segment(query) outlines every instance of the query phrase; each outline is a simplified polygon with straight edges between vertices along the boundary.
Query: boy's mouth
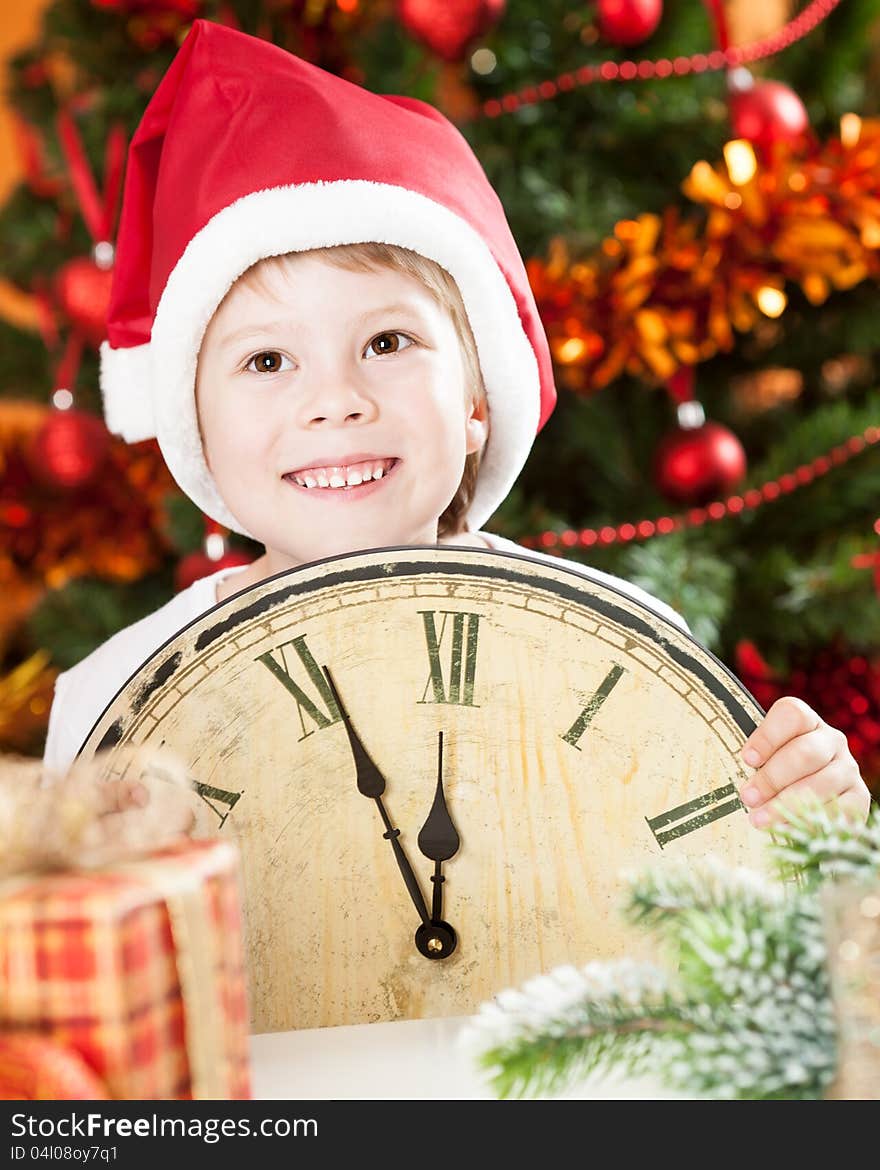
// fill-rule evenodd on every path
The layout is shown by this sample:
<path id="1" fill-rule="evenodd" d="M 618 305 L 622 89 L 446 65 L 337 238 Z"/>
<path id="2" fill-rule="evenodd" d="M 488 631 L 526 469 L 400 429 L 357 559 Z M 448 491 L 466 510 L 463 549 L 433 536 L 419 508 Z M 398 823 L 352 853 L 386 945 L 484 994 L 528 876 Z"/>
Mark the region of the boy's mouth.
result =
<path id="1" fill-rule="evenodd" d="M 350 460 L 345 463 L 302 468 L 294 472 L 287 472 L 283 478 L 292 485 L 305 491 L 327 495 L 339 493 L 361 495 L 373 488 L 378 487 L 382 480 L 391 476 L 401 461 L 395 457 L 373 457 L 365 459 Z"/>

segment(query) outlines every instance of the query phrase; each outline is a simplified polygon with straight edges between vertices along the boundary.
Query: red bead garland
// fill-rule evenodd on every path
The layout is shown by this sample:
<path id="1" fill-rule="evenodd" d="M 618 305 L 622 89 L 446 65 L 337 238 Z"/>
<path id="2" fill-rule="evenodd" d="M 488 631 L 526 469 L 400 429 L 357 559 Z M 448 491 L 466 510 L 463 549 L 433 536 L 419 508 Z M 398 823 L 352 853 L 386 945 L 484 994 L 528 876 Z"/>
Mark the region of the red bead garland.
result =
<path id="1" fill-rule="evenodd" d="M 493 118 L 516 110 L 523 106 L 554 98 L 557 94 L 598 81 L 624 81 L 653 79 L 734 68 L 776 55 L 802 39 L 830 15 L 842 0 L 813 0 L 803 11 L 774 34 L 749 44 L 669 59 L 630 61 L 609 61 L 596 65 L 588 65 L 543 82 L 483 103 L 480 109 L 485 117 Z"/>
<path id="2" fill-rule="evenodd" d="M 551 550 L 555 548 L 588 547 L 648 539 L 690 527 L 698 527 L 710 521 L 718 521 L 773 501 L 820 477 L 860 453 L 867 447 L 880 443 L 880 426 L 870 426 L 860 435 L 853 436 L 824 455 L 756 488 L 671 516 L 662 516 L 655 520 L 643 520 L 636 523 L 629 522 L 616 526 L 604 526 L 599 529 L 565 530 L 559 533 L 549 530 L 532 537 L 519 538 L 523 546 Z"/>

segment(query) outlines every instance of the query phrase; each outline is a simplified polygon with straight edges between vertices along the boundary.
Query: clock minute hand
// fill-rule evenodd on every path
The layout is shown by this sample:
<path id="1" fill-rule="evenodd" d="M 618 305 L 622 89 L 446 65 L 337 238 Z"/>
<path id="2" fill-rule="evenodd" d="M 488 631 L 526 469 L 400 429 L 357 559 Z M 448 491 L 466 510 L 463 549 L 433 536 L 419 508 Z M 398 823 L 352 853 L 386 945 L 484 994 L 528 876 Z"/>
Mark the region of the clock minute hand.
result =
<path id="1" fill-rule="evenodd" d="M 400 831 L 392 825 L 382 799 L 386 784 L 384 775 L 372 759 L 354 728 L 346 708 L 340 697 L 329 669 L 325 664 L 323 670 L 345 725 L 355 763 L 358 790 L 364 795 L 375 800 L 386 830 L 383 835 L 391 844 L 400 871 L 416 909 L 425 925 L 430 925 L 430 917 L 415 873 L 399 839 Z"/>
<path id="2" fill-rule="evenodd" d="M 460 838 L 448 810 L 443 789 L 443 731 L 438 732 L 438 767 L 436 791 L 431 810 L 418 836 L 418 844 L 423 855 L 435 862 L 435 869 L 431 879 L 433 886 L 432 923 L 442 922 L 443 885 L 445 878 L 442 873 L 442 863 L 455 855 L 460 845 Z"/>

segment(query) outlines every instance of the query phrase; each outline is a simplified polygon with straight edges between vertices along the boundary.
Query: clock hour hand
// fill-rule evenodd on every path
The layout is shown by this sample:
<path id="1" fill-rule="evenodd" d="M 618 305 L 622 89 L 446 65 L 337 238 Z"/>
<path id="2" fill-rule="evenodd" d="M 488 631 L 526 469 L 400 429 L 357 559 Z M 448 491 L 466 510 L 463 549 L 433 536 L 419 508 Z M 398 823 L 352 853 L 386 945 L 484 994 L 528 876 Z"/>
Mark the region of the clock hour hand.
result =
<path id="1" fill-rule="evenodd" d="M 443 885 L 445 878 L 442 873 L 442 863 L 452 857 L 459 849 L 460 839 L 447 807 L 443 787 L 443 731 L 438 732 L 438 768 L 436 789 L 432 808 L 418 836 L 418 844 L 423 855 L 435 862 L 435 869 L 431 879 L 433 886 L 432 923 L 442 923 Z"/>
<path id="2" fill-rule="evenodd" d="M 386 784 L 385 777 L 370 756 L 353 726 L 347 710 L 342 702 L 328 667 L 324 665 L 323 670 L 345 725 L 355 763 L 358 790 L 364 795 L 375 800 L 386 829 L 384 837 L 389 840 L 406 887 L 424 926 L 430 926 L 430 917 L 416 876 L 400 841 L 400 831 L 392 825 L 382 799 Z"/>

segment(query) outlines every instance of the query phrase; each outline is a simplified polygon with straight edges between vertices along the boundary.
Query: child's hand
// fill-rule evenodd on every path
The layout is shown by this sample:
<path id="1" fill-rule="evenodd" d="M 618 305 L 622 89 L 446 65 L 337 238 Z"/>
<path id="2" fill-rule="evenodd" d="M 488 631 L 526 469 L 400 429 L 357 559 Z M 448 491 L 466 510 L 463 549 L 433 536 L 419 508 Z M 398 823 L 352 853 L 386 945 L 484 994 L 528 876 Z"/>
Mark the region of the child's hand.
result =
<path id="1" fill-rule="evenodd" d="M 787 695 L 773 703 L 763 720 L 745 742 L 741 755 L 746 764 L 757 770 L 742 786 L 739 795 L 749 811 L 749 821 L 761 829 L 785 819 L 785 803 L 793 797 L 812 791 L 824 803 L 835 801 L 840 809 L 862 819 L 867 817 L 871 797 L 843 733 L 825 723 L 813 709 L 799 698 Z"/>
<path id="2" fill-rule="evenodd" d="M 124 834 L 126 822 L 137 817 L 138 811 L 152 806 L 154 830 L 160 833 L 162 840 L 171 839 L 178 835 L 191 833 L 195 825 L 195 816 L 188 790 L 169 784 L 147 784 L 141 779 L 119 779 L 102 783 L 98 789 L 99 797 L 98 822 L 102 834 L 109 844 Z"/>
<path id="3" fill-rule="evenodd" d="M 77 844 L 79 862 L 97 865 L 128 853 L 159 849 L 192 832 L 196 826 L 195 806 L 200 803 L 192 788 L 192 778 L 179 760 L 168 752 L 145 745 L 121 751 L 114 759 L 117 768 L 122 768 L 124 774 L 118 778 L 102 779 L 98 756 L 94 761 L 74 765 L 57 790 L 60 800 L 66 794 L 80 791 L 86 807 L 91 810 Z"/>
<path id="4" fill-rule="evenodd" d="M 42 762 L 31 758 L 0 756 L 0 878 L 25 872 L 101 866 L 132 855 L 162 848 L 194 832 L 203 805 L 184 766 L 167 753 L 144 746 L 119 755 L 120 764 L 129 763 L 122 778 L 102 779 L 102 765 L 97 761 L 77 762 L 63 775 L 44 773 Z"/>

